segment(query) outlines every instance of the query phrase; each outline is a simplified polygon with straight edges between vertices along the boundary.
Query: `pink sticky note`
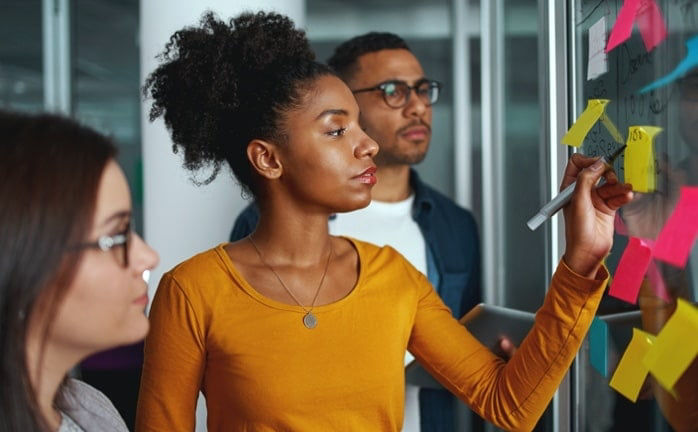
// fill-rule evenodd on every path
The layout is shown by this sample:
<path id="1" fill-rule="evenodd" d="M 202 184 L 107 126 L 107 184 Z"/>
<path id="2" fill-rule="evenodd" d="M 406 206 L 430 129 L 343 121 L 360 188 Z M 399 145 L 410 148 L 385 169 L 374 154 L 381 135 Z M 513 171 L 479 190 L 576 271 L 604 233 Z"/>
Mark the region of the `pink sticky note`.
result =
<path id="1" fill-rule="evenodd" d="M 625 0 L 625 1 L 618 14 L 616 21 L 613 26 L 605 51 L 608 53 L 617 46 L 629 38 L 632 32 L 634 21 L 640 5 L 640 0 Z"/>
<path id="2" fill-rule="evenodd" d="M 639 29 L 641 33 L 646 50 L 649 52 L 662 42 L 667 36 L 667 30 L 662 15 L 658 6 L 654 0 L 642 0 L 639 7 L 636 18 Z"/>
<path id="3" fill-rule="evenodd" d="M 621 258 L 610 287 L 609 294 L 610 295 L 635 305 L 642 282 L 651 260 L 652 254 L 651 246 L 645 239 L 630 237 L 629 242 Z"/>
<path id="4" fill-rule="evenodd" d="M 654 0 L 625 0 L 619 12 L 615 22 L 605 50 L 607 53 L 626 40 L 631 36 L 634 22 L 637 20 L 639 29 L 641 33 L 646 49 L 649 52 L 667 37 L 667 30 L 662 15 L 658 6 Z"/>
<path id="5" fill-rule="evenodd" d="M 654 255 L 656 258 L 678 267 L 685 267 L 693 244 L 698 233 L 698 187 L 689 187 L 685 186 L 681 188 L 680 197 L 676 207 L 659 235 L 654 248 Z"/>
<path id="6" fill-rule="evenodd" d="M 623 221 L 618 212 L 616 212 L 614 222 L 614 227 L 616 234 L 621 235 L 628 236 L 628 231 L 626 226 Z"/>
<path id="7" fill-rule="evenodd" d="M 651 259 L 647 272 L 647 277 L 653 290 L 657 296 L 668 303 L 672 303 L 672 299 L 667 290 L 667 288 L 664 280 L 655 261 Z"/>

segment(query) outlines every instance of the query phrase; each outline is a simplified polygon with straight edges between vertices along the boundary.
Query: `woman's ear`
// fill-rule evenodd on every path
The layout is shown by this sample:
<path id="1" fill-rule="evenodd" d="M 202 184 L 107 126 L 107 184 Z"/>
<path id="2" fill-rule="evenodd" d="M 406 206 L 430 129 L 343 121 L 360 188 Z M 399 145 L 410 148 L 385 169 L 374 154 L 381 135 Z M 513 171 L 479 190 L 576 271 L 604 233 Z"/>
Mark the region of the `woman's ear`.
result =
<path id="1" fill-rule="evenodd" d="M 270 142 L 258 139 L 254 139 L 248 143 L 247 150 L 247 156 L 254 170 L 260 175 L 268 179 L 277 179 L 281 176 L 283 168 L 279 155 L 278 147 Z"/>

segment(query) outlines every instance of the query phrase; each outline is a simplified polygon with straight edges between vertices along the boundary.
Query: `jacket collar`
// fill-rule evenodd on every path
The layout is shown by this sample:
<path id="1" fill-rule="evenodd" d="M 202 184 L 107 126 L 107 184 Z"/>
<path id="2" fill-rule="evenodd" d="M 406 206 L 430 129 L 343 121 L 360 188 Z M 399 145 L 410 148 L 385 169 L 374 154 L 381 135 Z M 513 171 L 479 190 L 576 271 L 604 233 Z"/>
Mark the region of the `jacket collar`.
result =
<path id="1" fill-rule="evenodd" d="M 429 212 L 434 205 L 434 200 L 433 191 L 422 181 L 417 173 L 414 169 L 410 169 L 410 185 L 415 194 L 415 198 L 413 206 L 413 217 L 417 218 L 424 213 L 425 214 Z"/>

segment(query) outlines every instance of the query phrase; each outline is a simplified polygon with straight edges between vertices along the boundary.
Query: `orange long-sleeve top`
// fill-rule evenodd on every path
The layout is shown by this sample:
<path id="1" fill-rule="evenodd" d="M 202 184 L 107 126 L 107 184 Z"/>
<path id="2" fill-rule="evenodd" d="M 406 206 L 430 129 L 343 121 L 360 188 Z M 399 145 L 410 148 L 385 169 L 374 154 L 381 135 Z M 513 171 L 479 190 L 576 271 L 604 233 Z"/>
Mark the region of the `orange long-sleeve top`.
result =
<path id="1" fill-rule="evenodd" d="M 195 409 L 199 389 L 205 394 L 208 431 L 398 431 L 402 428 L 405 380 L 403 359 L 408 348 L 427 370 L 483 417 L 506 430 L 532 430 L 574 358 L 595 313 L 609 275 L 603 267 L 594 280 L 581 277 L 561 263 L 553 277 L 549 291 L 532 330 L 508 364 L 493 354 L 455 320 L 425 277 L 392 248 L 351 240 L 359 254 L 360 272 L 353 292 L 335 303 L 312 308 L 318 320 L 317 328 L 309 329 L 302 324 L 303 308 L 275 301 L 260 294 L 244 280 L 221 245 L 185 261 L 163 276 L 150 312 L 151 329 L 145 343 L 145 356 L 136 423 L 136 431 L 194 431 Z"/>

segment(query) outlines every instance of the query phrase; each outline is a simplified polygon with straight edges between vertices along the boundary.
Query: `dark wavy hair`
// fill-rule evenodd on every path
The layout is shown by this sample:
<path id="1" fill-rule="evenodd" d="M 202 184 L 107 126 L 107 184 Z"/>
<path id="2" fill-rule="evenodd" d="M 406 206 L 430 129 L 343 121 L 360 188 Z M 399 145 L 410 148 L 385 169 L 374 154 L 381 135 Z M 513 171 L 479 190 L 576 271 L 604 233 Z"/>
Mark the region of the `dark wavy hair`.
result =
<path id="1" fill-rule="evenodd" d="M 116 151 L 111 142 L 101 135 L 69 120 L 51 115 L 23 115 L 0 110 L 0 172 L 2 176 L 0 183 L 0 299 L 0 384 L 0 431 L 46 431 L 48 427 L 39 410 L 27 367 L 26 348 L 29 322 L 41 324 L 40 331 L 45 344 L 48 329 L 64 296 L 74 277 L 81 255 L 70 247 L 84 241 L 92 227 L 98 189 L 103 172 L 108 162 L 114 158 Z M 59 391 L 57 406 L 61 404 Z"/>
<path id="2" fill-rule="evenodd" d="M 173 140 L 173 152 L 183 151 L 184 166 L 192 172 L 211 165 L 214 169 L 213 174 L 202 183 L 206 184 L 213 180 L 219 172 L 223 162 L 227 162 L 243 188 L 255 194 L 255 178 L 246 155 L 247 144 L 254 139 L 262 139 L 284 144 L 286 136 L 283 126 L 284 113 L 300 105 L 309 87 L 318 76 L 334 74 L 327 66 L 317 62 L 304 32 L 297 29 L 289 18 L 275 13 L 243 13 L 226 23 L 217 18 L 212 12 L 206 12 L 197 27 L 187 27 L 173 34 L 163 52 L 158 57 L 162 63 L 148 77 L 143 88 L 144 96 L 153 99 L 150 115 L 151 122 L 162 115 Z"/>
<path id="3" fill-rule="evenodd" d="M 327 63 L 342 79 L 346 81 L 352 77 L 358 66 L 357 62 L 360 57 L 366 54 L 387 49 L 404 49 L 410 51 L 410 49 L 405 41 L 395 34 L 386 32 L 370 32 L 350 39 L 337 46 L 332 56 L 328 59 Z"/>

